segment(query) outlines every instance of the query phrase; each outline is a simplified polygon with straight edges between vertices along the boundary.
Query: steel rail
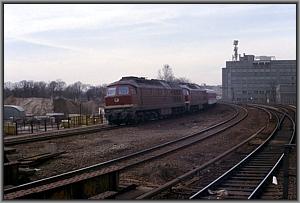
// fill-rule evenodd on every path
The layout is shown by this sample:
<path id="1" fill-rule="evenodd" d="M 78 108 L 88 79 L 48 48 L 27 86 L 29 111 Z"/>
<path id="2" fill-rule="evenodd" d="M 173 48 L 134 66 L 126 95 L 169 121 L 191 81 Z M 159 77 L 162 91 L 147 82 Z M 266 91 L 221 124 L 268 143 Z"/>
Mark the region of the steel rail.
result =
<path id="1" fill-rule="evenodd" d="M 293 131 L 292 135 L 290 139 L 290 144 L 292 141 L 294 136 L 295 130 L 295 124 L 291 117 L 287 114 L 281 111 L 277 110 L 273 108 L 270 108 L 278 112 L 283 114 L 282 118 L 280 120 L 277 124 L 276 128 L 273 132 L 271 136 L 263 143 L 253 152 L 250 154 L 244 159 L 239 163 L 221 176 L 217 179 L 195 194 L 190 197 L 190 199 L 193 199 L 198 197 L 202 194 L 203 196 L 207 191 L 207 189 L 216 184 L 217 184 L 227 176 L 243 164 L 255 154 L 258 150 L 258 148 L 260 148 L 268 143 L 270 139 L 272 139 L 275 134 L 279 129 L 282 123 L 286 116 L 292 122 L 293 126 Z M 283 159 L 284 153 L 282 153 L 282 154 L 276 163 L 264 178 L 253 191 L 247 199 L 251 199 L 255 197 L 261 192 L 262 188 L 266 183 L 266 179 L 267 181 L 273 173 L 278 167 L 280 163 Z M 275 114 L 277 118 L 278 121 L 278 116 Z M 265 106 L 263 107 L 269 108 Z"/>
<path id="2" fill-rule="evenodd" d="M 2 140 L 4 140 L 4 145 L 7 146 L 15 145 L 20 144 L 31 142 L 35 142 L 65 137 L 77 135 L 82 134 L 86 134 L 99 132 L 103 131 L 116 129 L 128 126 L 133 126 L 131 125 L 121 126 L 117 125 L 113 125 L 109 126 L 105 125 L 104 127 L 99 125 L 92 125 L 94 126 L 78 127 L 77 127 L 73 129 L 64 129 L 52 131 L 30 134 L 15 136 L 6 137 Z M 223 103 L 221 103 L 228 106 L 232 108 L 236 111 L 236 109 L 229 104 Z M 154 120 L 157 121 L 159 120 Z"/>
<path id="3" fill-rule="evenodd" d="M 239 113 L 237 110 L 236 105 L 234 105 L 235 107 L 236 113 L 228 119 L 204 129 L 196 133 L 191 134 L 178 139 L 161 144 L 147 149 L 143 150 L 127 155 L 121 157 L 97 164 L 79 169 L 68 172 L 50 177 L 38 180 L 28 183 L 3 190 L 5 194 L 34 187 L 45 184 L 45 182 L 54 182 L 63 179 L 69 178 L 80 173 L 85 173 L 89 171 L 90 170 L 96 170 L 101 167 L 118 162 L 119 161 L 134 157 L 134 156 L 146 153 L 165 146 L 190 138 L 205 132 L 211 130 L 224 124 L 232 120 L 237 117 Z M 245 114 L 243 118 L 247 116 L 247 114 Z M 223 130 L 225 129 L 220 129 Z"/>
<path id="4" fill-rule="evenodd" d="M 282 154 L 276 163 L 270 171 L 266 176 L 255 189 L 248 198 L 249 199 L 255 198 L 262 189 L 262 188 L 266 183 L 266 182 L 271 176 L 274 172 L 279 166 L 279 165 L 283 160 L 283 156 L 284 158 L 285 153 L 282 153 Z M 289 115 L 285 113 L 284 115 L 292 122 L 293 128 L 292 135 L 289 141 L 289 144 L 291 144 L 294 138 L 295 130 L 295 123 L 290 115 Z M 287 109 L 280 107 L 284 110 L 286 110 Z"/>
<path id="5" fill-rule="evenodd" d="M 3 139 L 4 143 L 5 146 L 9 146 L 13 145 L 22 144 L 30 142 L 34 142 L 41 141 L 58 138 L 76 135 L 83 134 L 93 133 L 103 131 L 117 129 L 123 126 L 114 126 L 100 127 L 98 124 L 97 126 L 79 127 L 81 128 L 71 129 L 65 129 L 51 132 L 51 131 L 43 133 L 35 134 L 31 134 L 25 135 L 15 136 L 12 138 L 8 137 Z"/>
<path id="6" fill-rule="evenodd" d="M 221 181 L 231 173 L 243 164 L 245 163 L 245 161 L 249 159 L 252 155 L 260 150 L 264 144 L 268 142 L 275 134 L 275 132 L 279 129 L 280 123 L 280 121 L 277 115 L 275 113 L 276 120 L 277 118 L 277 123 L 275 128 L 274 129 L 271 133 L 269 137 L 260 145 L 248 155 L 238 163 L 230 169 L 216 179 L 205 187 L 188 198 L 190 199 L 194 199 L 198 197 L 207 193 L 208 188 L 209 188 L 214 185 L 219 183 Z"/>
<path id="7" fill-rule="evenodd" d="M 152 197 L 171 187 L 188 178 L 204 168 L 214 163 L 228 154 L 232 152 L 241 146 L 248 142 L 256 136 L 266 128 L 266 126 L 264 126 L 255 133 L 252 135 L 247 139 L 234 147 L 230 149 L 218 156 L 213 159 L 194 169 L 170 181 L 161 186 L 150 191 L 136 198 L 136 199 L 140 200 L 143 199 L 147 199 Z M 271 120 L 272 115 L 268 112 L 269 111 L 264 110 L 269 116 L 269 120 Z"/>

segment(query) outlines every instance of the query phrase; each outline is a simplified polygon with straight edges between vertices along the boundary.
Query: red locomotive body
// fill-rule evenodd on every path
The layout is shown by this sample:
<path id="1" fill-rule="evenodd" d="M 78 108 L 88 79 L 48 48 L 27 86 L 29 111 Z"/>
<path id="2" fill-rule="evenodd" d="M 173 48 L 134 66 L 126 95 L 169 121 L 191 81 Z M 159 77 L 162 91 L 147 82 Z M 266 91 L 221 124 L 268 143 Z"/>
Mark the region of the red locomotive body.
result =
<path id="1" fill-rule="evenodd" d="M 107 91 L 107 95 L 105 98 L 106 109 L 105 107 L 105 114 L 110 123 L 114 123 L 118 124 L 123 122 L 127 123 L 159 118 L 173 114 L 183 113 L 185 110 L 184 100 L 181 87 L 177 84 L 159 80 L 146 80 L 145 78 L 129 77 L 123 77 L 121 80 L 109 85 Z"/>
<path id="2" fill-rule="evenodd" d="M 105 98 L 105 117 L 108 119 L 109 123 L 121 124 L 122 123 L 133 123 L 145 120 L 156 119 L 186 112 L 196 111 L 202 109 L 208 103 L 207 91 L 202 89 L 198 85 L 186 83 L 182 84 L 160 80 L 140 78 L 136 77 L 123 77 L 122 79 L 107 86 L 107 94 Z"/>
<path id="3" fill-rule="evenodd" d="M 180 85 L 183 90 L 183 93 L 185 97 L 186 110 L 189 111 L 197 111 L 204 108 L 204 106 L 207 102 L 207 100 L 206 91 L 202 89 L 197 85 L 195 84 L 185 83 Z"/>

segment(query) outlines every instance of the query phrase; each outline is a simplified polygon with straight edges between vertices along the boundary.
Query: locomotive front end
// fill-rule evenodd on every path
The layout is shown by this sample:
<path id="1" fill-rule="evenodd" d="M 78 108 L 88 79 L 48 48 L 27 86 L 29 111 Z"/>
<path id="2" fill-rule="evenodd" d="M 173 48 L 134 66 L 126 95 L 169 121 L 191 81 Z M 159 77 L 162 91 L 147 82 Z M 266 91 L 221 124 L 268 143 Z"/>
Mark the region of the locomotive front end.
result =
<path id="1" fill-rule="evenodd" d="M 134 105 L 134 95 L 136 95 L 135 88 L 129 85 L 112 85 L 107 87 L 107 93 L 105 99 L 105 116 L 109 123 L 114 124 L 128 123 L 133 120 L 134 116 L 135 113 L 133 109 Z"/>

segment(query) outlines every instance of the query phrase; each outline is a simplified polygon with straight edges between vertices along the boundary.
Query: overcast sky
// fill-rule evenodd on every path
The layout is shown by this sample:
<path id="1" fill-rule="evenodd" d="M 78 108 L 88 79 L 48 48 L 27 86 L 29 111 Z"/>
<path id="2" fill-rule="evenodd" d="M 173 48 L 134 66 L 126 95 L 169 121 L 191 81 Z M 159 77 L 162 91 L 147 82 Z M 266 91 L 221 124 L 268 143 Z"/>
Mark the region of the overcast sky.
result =
<path id="1" fill-rule="evenodd" d="M 239 53 L 274 56 L 278 59 L 296 59 L 296 4 L 165 4 L 4 4 L 4 81 L 14 82 L 23 80 L 48 81 L 61 79 L 69 84 L 78 81 L 96 85 L 114 82 L 124 76 L 138 76 L 156 79 L 158 70 L 166 63 L 171 66 L 176 77 L 186 77 L 196 83 L 221 84 L 221 68 L 225 66 L 225 61 L 231 60 L 233 52 L 233 40 L 239 39 Z"/>

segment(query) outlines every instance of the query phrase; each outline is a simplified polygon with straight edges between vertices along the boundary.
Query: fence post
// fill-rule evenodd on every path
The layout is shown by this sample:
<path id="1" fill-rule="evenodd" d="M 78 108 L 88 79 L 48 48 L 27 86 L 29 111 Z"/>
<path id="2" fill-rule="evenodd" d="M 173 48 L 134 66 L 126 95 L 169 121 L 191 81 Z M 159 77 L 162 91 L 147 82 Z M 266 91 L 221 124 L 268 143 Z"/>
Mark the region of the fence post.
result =
<path id="1" fill-rule="evenodd" d="M 103 117 L 101 111 L 100 114 L 100 123 L 103 123 Z"/>
<path id="2" fill-rule="evenodd" d="M 95 124 L 95 116 L 93 114 L 93 124 Z"/>
<path id="3" fill-rule="evenodd" d="M 57 125 L 57 129 L 59 130 L 59 121 L 58 120 L 56 121 Z"/>
<path id="4" fill-rule="evenodd" d="M 68 117 L 68 128 L 70 128 L 70 117 Z"/>
<path id="5" fill-rule="evenodd" d="M 31 129 L 31 133 L 33 133 L 33 121 L 30 122 Z"/>
<path id="6" fill-rule="evenodd" d="M 18 135 L 18 126 L 17 122 L 14 123 L 16 124 L 15 127 L 16 127 L 15 134 Z"/>
<path id="7" fill-rule="evenodd" d="M 47 131 L 47 123 L 46 118 L 44 121 L 45 131 Z"/>

